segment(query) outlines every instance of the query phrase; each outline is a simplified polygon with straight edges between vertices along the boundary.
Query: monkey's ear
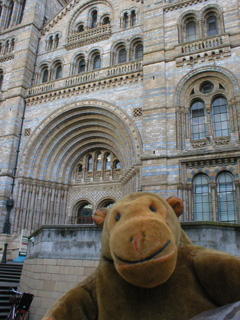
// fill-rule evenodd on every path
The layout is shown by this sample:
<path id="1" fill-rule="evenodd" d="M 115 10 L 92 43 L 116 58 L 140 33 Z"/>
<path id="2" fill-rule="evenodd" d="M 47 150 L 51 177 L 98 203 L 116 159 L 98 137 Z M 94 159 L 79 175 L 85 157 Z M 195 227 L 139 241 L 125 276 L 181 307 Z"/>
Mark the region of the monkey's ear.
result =
<path id="1" fill-rule="evenodd" d="M 99 208 L 101 209 L 97 209 L 97 211 L 93 214 L 92 219 L 93 217 L 93 220 L 98 227 L 102 229 L 103 227 L 104 221 L 109 210 L 108 208 Z"/>
<path id="2" fill-rule="evenodd" d="M 173 196 L 172 197 L 168 197 L 166 200 L 168 203 L 173 209 L 177 217 L 178 217 L 182 214 L 184 209 L 183 202 L 180 198 Z"/>

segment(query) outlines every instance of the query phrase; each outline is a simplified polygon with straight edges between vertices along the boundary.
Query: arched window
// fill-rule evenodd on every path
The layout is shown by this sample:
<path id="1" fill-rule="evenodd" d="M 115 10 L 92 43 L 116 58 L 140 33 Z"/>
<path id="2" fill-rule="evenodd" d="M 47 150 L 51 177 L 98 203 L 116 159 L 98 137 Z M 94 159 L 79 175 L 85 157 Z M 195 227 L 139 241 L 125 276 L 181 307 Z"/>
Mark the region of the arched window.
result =
<path id="1" fill-rule="evenodd" d="M 21 5 L 21 11 L 19 19 L 19 23 L 21 23 L 23 18 L 25 8 L 26 0 L 24 0 Z"/>
<path id="2" fill-rule="evenodd" d="M 57 49 L 59 44 L 59 37 L 58 33 L 55 37 L 55 49 Z"/>
<path id="3" fill-rule="evenodd" d="M 97 158 L 96 169 L 97 171 L 101 171 L 102 169 L 102 157 L 101 153 L 98 153 Z"/>
<path id="4" fill-rule="evenodd" d="M 197 39 L 197 31 L 196 22 L 192 20 L 187 22 L 186 23 L 186 40 L 187 42 L 194 41 Z"/>
<path id="5" fill-rule="evenodd" d="M 50 35 L 49 40 L 48 50 L 51 51 L 53 46 L 53 36 L 51 36 Z"/>
<path id="6" fill-rule="evenodd" d="M 207 34 L 209 37 L 214 36 L 218 34 L 218 26 L 217 17 L 215 15 L 211 15 L 207 18 L 206 23 L 207 21 Z"/>
<path id="7" fill-rule="evenodd" d="M 107 199 L 105 200 L 99 204 L 98 208 L 110 208 L 114 205 L 115 201 L 110 199 Z"/>
<path id="8" fill-rule="evenodd" d="M 223 172 L 218 176 L 217 183 L 217 189 L 218 211 L 218 220 L 221 221 L 232 222 L 236 222 L 236 203 L 235 188 L 233 175 L 227 172 Z"/>
<path id="9" fill-rule="evenodd" d="M 108 152 L 105 157 L 105 170 L 110 170 L 111 168 L 111 156 Z"/>
<path id="10" fill-rule="evenodd" d="M 207 134 L 206 129 L 206 123 L 205 108 L 205 104 L 200 100 L 196 100 L 196 101 L 192 103 L 190 110 L 190 115 L 191 135 L 191 140 L 196 140 L 205 138 Z"/>
<path id="11" fill-rule="evenodd" d="M 207 94 L 213 91 L 214 87 L 213 83 L 210 81 L 205 81 L 201 84 L 200 88 L 200 92 L 204 94 Z"/>
<path id="12" fill-rule="evenodd" d="M 92 224 L 93 222 L 92 218 L 93 210 L 92 205 L 90 203 L 86 202 L 79 207 L 77 215 L 77 223 L 80 224 Z"/>
<path id="13" fill-rule="evenodd" d="M 93 160 L 91 154 L 89 157 L 88 155 L 87 166 L 87 170 L 88 172 L 92 172 L 93 170 Z"/>
<path id="14" fill-rule="evenodd" d="M 212 112 L 213 132 L 213 137 L 229 136 L 230 134 L 229 113 L 228 112 L 228 104 L 226 98 L 222 97 L 218 97 L 212 101 Z"/>
<path id="15" fill-rule="evenodd" d="M 14 2 L 12 1 L 10 1 L 8 9 L 8 15 L 6 27 L 7 29 L 10 25 L 13 12 Z"/>
<path id="16" fill-rule="evenodd" d="M 117 159 L 114 163 L 113 167 L 115 168 L 113 169 L 120 169 L 121 168 L 120 163 L 119 159 L 118 161 Z"/>
<path id="17" fill-rule="evenodd" d="M 59 65 L 57 65 L 55 71 L 56 69 L 55 74 L 55 79 L 58 80 L 56 79 L 61 79 L 62 77 L 62 67 L 59 63 Z"/>
<path id="18" fill-rule="evenodd" d="M 48 68 L 46 67 L 45 66 L 42 70 L 42 83 L 44 83 L 48 81 L 48 77 L 49 73 L 48 72 Z"/>
<path id="19" fill-rule="evenodd" d="M 127 28 L 129 23 L 129 20 L 128 13 L 124 13 L 123 20 L 123 28 Z"/>
<path id="20" fill-rule="evenodd" d="M 209 182 L 209 178 L 205 175 L 201 174 L 194 178 L 193 183 L 193 198 L 194 220 L 197 221 L 207 221 L 212 220 L 211 207 L 211 196 Z"/>
<path id="21" fill-rule="evenodd" d="M 6 41 L 5 49 L 5 53 L 6 55 L 9 51 L 9 40 Z"/>
<path id="22" fill-rule="evenodd" d="M 85 60 L 83 59 L 79 59 L 77 67 L 78 73 L 78 74 L 86 72 L 85 71 Z"/>
<path id="23" fill-rule="evenodd" d="M 77 27 L 77 32 L 83 32 L 84 30 L 84 26 L 85 25 L 81 24 Z"/>
<path id="24" fill-rule="evenodd" d="M 97 10 L 93 10 L 91 13 L 91 28 L 96 28 L 97 26 Z"/>
<path id="25" fill-rule="evenodd" d="M 135 60 L 138 60 L 143 58 L 143 46 L 142 44 L 138 44 L 137 46 L 136 44 L 135 53 Z"/>
<path id="26" fill-rule="evenodd" d="M 131 14 L 130 18 L 131 20 L 131 26 L 135 26 L 136 24 L 136 15 L 135 11 L 132 11 Z"/>
<path id="27" fill-rule="evenodd" d="M 14 50 L 15 44 L 15 39 L 11 39 L 10 45 L 9 52 L 12 52 Z"/>
<path id="28" fill-rule="evenodd" d="M 0 90 L 2 90 L 3 80 L 4 77 L 3 72 L 4 71 L 0 70 Z"/>
<path id="29" fill-rule="evenodd" d="M 93 61 L 93 70 L 100 69 L 101 67 L 101 61 L 100 54 L 96 54 L 95 56 L 94 54 Z"/>
<path id="30" fill-rule="evenodd" d="M 83 168 L 82 164 L 79 164 L 77 168 L 78 173 L 82 173 L 83 169 Z"/>
<path id="31" fill-rule="evenodd" d="M 125 48 L 120 48 L 118 52 L 118 63 L 122 63 L 126 62 L 127 58 L 127 52 Z"/>
<path id="32" fill-rule="evenodd" d="M 107 16 L 103 18 L 102 25 L 105 25 L 110 24 L 110 17 Z"/>

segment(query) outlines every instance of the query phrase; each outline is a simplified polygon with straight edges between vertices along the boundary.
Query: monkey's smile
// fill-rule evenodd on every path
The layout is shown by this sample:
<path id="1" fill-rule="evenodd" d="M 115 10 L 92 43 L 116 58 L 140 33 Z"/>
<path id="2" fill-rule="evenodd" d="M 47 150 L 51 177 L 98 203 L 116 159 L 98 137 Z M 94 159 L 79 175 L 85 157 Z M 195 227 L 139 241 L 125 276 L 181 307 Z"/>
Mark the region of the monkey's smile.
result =
<path id="1" fill-rule="evenodd" d="M 145 258 L 135 261 L 131 261 L 123 259 L 117 256 L 115 252 L 114 253 L 115 257 L 120 261 L 127 264 L 135 264 L 142 263 L 148 261 L 152 259 L 160 253 L 165 250 L 166 247 L 170 244 L 170 240 L 168 241 L 159 249 L 154 253 Z"/>

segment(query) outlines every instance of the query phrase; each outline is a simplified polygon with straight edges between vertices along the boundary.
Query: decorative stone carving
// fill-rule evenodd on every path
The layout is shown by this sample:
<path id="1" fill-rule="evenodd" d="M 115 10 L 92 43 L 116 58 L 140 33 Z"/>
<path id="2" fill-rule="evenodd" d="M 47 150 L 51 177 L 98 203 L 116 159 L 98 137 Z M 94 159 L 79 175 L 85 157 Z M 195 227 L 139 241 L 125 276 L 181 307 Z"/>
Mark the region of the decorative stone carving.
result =
<path id="1" fill-rule="evenodd" d="M 225 138 L 223 137 L 219 138 L 214 138 L 214 144 L 218 146 L 219 145 L 226 145 L 230 144 L 230 137 Z"/>
<path id="2" fill-rule="evenodd" d="M 66 49 L 69 50 L 79 47 L 87 45 L 92 43 L 97 42 L 108 39 L 110 38 L 112 33 L 111 30 L 111 25 L 105 25 L 95 28 L 91 29 L 68 36 L 67 38 L 67 42 L 65 46 Z"/>
<path id="3" fill-rule="evenodd" d="M 201 148 L 206 146 L 207 144 L 207 140 L 200 140 L 196 141 L 191 141 L 191 144 L 192 148 Z"/>

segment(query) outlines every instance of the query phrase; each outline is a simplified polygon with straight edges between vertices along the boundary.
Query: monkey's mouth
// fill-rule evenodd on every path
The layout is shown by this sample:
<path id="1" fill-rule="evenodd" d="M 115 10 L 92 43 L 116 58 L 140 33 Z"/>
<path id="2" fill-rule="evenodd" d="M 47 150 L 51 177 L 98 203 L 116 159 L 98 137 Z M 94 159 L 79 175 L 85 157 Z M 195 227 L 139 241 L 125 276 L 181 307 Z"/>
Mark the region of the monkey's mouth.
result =
<path id="1" fill-rule="evenodd" d="M 165 250 L 166 247 L 170 244 L 170 240 L 166 242 L 162 247 L 152 254 L 145 258 L 135 261 L 126 260 L 121 258 L 117 256 L 115 252 L 114 253 L 115 257 L 120 261 L 127 264 L 135 264 L 142 263 L 148 261 L 152 259 L 160 253 Z"/>

